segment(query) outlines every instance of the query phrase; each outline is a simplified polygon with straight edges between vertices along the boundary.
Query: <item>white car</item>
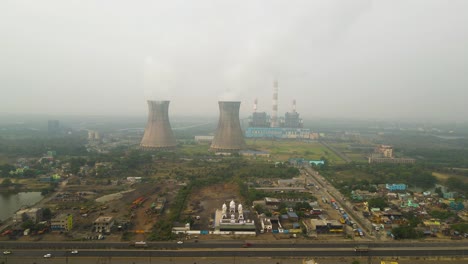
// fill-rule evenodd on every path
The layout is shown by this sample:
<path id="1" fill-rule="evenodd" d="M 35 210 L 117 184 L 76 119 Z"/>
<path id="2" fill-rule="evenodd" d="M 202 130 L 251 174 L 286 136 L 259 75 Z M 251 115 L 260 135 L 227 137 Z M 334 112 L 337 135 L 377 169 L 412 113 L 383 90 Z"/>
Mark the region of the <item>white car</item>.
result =
<path id="1" fill-rule="evenodd" d="M 177 244 L 183 244 L 183 241 L 178 241 Z"/>
<path id="2" fill-rule="evenodd" d="M 4 251 L 3 254 L 6 255 L 12 254 L 12 252 L 10 251 Z"/>
<path id="3" fill-rule="evenodd" d="M 47 258 L 51 258 L 52 256 L 53 255 L 49 253 L 47 254 L 46 254 L 42 257 Z"/>
<path id="4" fill-rule="evenodd" d="M 72 249 L 71 254 L 78 254 L 78 250 L 73 250 Z"/>

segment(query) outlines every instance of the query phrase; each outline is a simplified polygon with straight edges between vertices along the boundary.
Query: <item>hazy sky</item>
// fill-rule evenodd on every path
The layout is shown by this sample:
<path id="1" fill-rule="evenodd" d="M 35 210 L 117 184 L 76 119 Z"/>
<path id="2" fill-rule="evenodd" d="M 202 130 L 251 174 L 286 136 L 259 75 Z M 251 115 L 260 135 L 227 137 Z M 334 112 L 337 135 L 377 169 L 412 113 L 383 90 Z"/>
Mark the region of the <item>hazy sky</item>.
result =
<path id="1" fill-rule="evenodd" d="M 180 1 L 54 0 L 1 0 L 0 5 L 0 113 L 28 113 L 94 115 L 147 115 L 146 99 L 171 99 L 170 115 L 218 115 L 218 100 L 242 100 L 241 115 L 250 114 L 255 97 L 259 100 L 258 111 L 271 110 L 272 84 L 276 77 L 279 82 L 279 115 L 291 109 L 291 100 L 297 99 L 297 109 L 303 117 L 406 118 L 468 120 L 468 0 L 392 0 L 382 1 L 362 0 L 284 1 L 262 0 L 229 1 L 215 0 Z"/>

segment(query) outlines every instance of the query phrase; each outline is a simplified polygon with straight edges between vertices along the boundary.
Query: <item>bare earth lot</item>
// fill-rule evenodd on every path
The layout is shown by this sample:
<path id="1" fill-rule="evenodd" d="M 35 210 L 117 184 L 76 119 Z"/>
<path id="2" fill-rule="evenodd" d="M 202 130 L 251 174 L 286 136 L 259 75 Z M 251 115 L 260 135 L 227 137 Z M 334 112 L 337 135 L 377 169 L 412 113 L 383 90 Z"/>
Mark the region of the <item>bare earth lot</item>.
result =
<path id="1" fill-rule="evenodd" d="M 238 186 L 234 184 L 221 183 L 216 185 L 208 186 L 199 189 L 193 190 L 188 200 L 189 202 L 187 208 L 184 212 L 185 215 L 195 217 L 200 215 L 200 219 L 195 221 L 193 229 L 202 230 L 208 230 L 210 225 L 213 221 L 214 215 L 216 209 L 221 209 L 223 204 L 227 201 L 234 200 L 237 204 L 243 201 L 239 201 L 239 193 Z"/>

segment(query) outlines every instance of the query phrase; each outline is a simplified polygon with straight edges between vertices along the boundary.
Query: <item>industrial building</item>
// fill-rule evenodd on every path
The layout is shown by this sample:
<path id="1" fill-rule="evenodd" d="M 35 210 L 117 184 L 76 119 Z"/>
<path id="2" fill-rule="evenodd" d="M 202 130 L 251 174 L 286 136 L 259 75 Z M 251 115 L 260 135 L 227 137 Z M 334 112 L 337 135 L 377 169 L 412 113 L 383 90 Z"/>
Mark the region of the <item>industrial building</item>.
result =
<path id="1" fill-rule="evenodd" d="M 254 112 L 249 123 L 249 126 L 252 127 L 270 127 L 269 117 L 266 112 Z"/>
<path id="2" fill-rule="evenodd" d="M 211 145 L 211 150 L 218 152 L 225 152 L 229 153 L 238 151 L 246 148 L 246 146 L 240 124 L 239 116 L 240 102 L 238 101 L 219 101 L 219 105 L 220 115 L 216 132 Z"/>
<path id="3" fill-rule="evenodd" d="M 302 128 L 272 128 L 252 127 L 248 127 L 245 132 L 246 138 L 259 138 L 282 139 L 313 139 L 313 134 L 310 129 Z"/>
<path id="4" fill-rule="evenodd" d="M 369 164 L 374 163 L 385 163 L 402 164 L 413 164 L 417 161 L 415 159 L 411 158 L 379 158 L 373 157 L 372 155 L 368 158 L 368 162 Z"/>
<path id="5" fill-rule="evenodd" d="M 344 229 L 344 226 L 339 221 L 335 220 L 313 219 L 309 219 L 304 221 L 303 222 L 309 234 L 310 233 L 322 234 L 329 233 L 342 233 Z"/>
<path id="6" fill-rule="evenodd" d="M 379 154 L 383 157 L 388 158 L 393 158 L 393 147 L 389 145 L 379 145 L 375 150 L 375 152 Z"/>
<path id="7" fill-rule="evenodd" d="M 176 147 L 177 143 L 174 135 L 169 121 L 168 110 L 170 101 L 147 101 L 149 113 L 148 114 L 148 119 L 144 134 L 142 139 L 140 145 L 143 149 L 171 149 Z"/>
<path id="8" fill-rule="evenodd" d="M 13 216 L 13 222 L 17 224 L 22 223 L 29 220 L 33 222 L 33 223 L 37 223 L 42 220 L 43 213 L 43 209 L 41 208 L 29 208 L 27 209 L 23 209 L 16 212 Z"/>
<path id="9" fill-rule="evenodd" d="M 73 229 L 73 216 L 70 214 L 60 214 L 52 219 L 51 218 L 50 226 L 52 231 L 62 231 L 67 232 Z"/>
<path id="10" fill-rule="evenodd" d="M 110 233 L 111 229 L 114 224 L 114 220 L 113 217 L 107 216 L 99 216 L 94 222 L 94 228 L 95 232 L 102 233 Z"/>
<path id="11" fill-rule="evenodd" d="M 299 116 L 299 113 L 295 112 L 287 112 L 285 115 L 285 117 L 283 127 L 290 128 L 302 128 L 303 126 L 302 120 Z"/>

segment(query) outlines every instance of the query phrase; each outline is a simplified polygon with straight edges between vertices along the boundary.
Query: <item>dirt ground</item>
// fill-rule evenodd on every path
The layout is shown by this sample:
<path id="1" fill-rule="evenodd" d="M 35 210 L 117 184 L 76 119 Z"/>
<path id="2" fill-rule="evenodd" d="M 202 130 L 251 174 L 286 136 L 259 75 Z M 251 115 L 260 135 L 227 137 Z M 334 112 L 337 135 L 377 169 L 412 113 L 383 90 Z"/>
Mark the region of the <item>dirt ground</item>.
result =
<path id="1" fill-rule="evenodd" d="M 223 203 L 227 203 L 233 200 L 238 204 L 244 202 L 239 199 L 240 195 L 239 194 L 238 186 L 234 184 L 221 183 L 219 184 L 205 187 L 197 190 L 193 190 L 188 200 L 189 202 L 187 208 L 184 212 L 184 216 L 191 216 L 196 219 L 198 215 L 200 220 L 196 220 L 192 229 L 203 230 L 209 230 L 213 223 L 215 211 L 222 208 Z"/>

